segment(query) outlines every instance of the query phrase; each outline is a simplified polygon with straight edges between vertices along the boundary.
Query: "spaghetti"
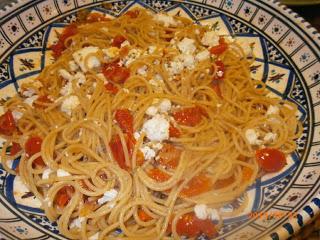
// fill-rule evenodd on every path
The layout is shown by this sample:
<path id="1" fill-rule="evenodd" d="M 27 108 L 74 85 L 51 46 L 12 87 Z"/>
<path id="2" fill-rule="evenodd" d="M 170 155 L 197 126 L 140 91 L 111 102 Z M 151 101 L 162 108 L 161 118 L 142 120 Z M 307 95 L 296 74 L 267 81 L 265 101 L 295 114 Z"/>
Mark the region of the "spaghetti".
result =
<path id="1" fill-rule="evenodd" d="M 0 133 L 6 140 L 1 155 L 3 167 L 11 174 L 19 174 L 27 186 L 41 202 L 47 217 L 52 221 L 57 221 L 60 232 L 67 237 L 73 239 L 178 239 L 182 236 L 193 238 L 201 235 L 216 236 L 223 217 L 238 213 L 245 209 L 247 198 L 237 212 L 225 213 L 219 208 L 240 196 L 257 177 L 264 173 L 280 171 L 286 164 L 286 155 L 295 150 L 295 140 L 301 133 L 301 124 L 296 118 L 296 106 L 290 102 L 268 97 L 268 91 L 263 81 L 251 80 L 250 69 L 254 56 L 248 54 L 235 40 L 227 36 L 219 36 L 207 26 L 196 25 L 183 17 L 149 13 L 145 10 L 135 9 L 112 21 L 99 13 L 91 13 L 78 22 L 67 26 L 51 49 L 56 61 L 43 69 L 37 81 L 23 85 L 21 93 L 5 102 L 4 107 L 6 111 L 1 117 Z M 21 155 L 18 169 L 10 169 L 9 161 Z"/>

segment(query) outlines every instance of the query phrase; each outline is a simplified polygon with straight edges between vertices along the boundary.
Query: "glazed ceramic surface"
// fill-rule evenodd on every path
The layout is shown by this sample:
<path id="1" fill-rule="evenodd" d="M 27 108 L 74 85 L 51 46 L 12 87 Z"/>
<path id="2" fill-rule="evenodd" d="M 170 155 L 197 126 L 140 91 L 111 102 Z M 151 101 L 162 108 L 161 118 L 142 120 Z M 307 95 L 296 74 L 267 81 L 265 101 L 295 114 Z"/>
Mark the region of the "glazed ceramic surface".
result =
<path id="1" fill-rule="evenodd" d="M 16 94 L 21 83 L 33 80 L 42 69 L 53 61 L 49 48 L 57 39 L 57 35 L 65 25 L 76 20 L 77 12 L 84 9 L 105 13 L 109 18 L 114 18 L 135 7 L 146 8 L 154 12 L 164 11 L 171 15 L 180 14 L 200 24 L 210 24 L 220 34 L 233 36 L 241 42 L 249 42 L 257 58 L 251 67 L 252 79 L 263 79 L 270 91 L 270 96 L 289 100 L 298 106 L 297 117 L 302 121 L 304 129 L 302 136 L 297 141 L 297 148 L 287 160 L 287 166 L 279 173 L 266 175 L 259 179 L 247 190 L 250 201 L 245 211 L 238 216 L 224 220 L 224 227 L 220 230 L 218 239 L 285 239 L 304 225 L 319 212 L 320 202 L 319 196 L 320 154 L 320 89 L 319 34 L 302 19 L 288 9 L 272 1 L 238 0 L 176 1 L 153 1 L 149 0 L 131 1 L 62 0 L 24 0 L 8 7 L 0 12 L 0 98 L 5 99 Z M 0 233 L 4 239 L 66 239 L 58 233 L 56 223 L 49 222 L 40 208 L 40 202 L 31 194 L 18 177 L 8 174 L 0 168 Z M 240 206 L 243 196 L 224 207 L 224 211 L 231 211 Z M 12 163 L 12 169 L 17 166 L 19 158 Z M 253 217 L 254 213 L 262 213 L 261 217 Z M 0 139 L 0 148 L 4 139 Z"/>

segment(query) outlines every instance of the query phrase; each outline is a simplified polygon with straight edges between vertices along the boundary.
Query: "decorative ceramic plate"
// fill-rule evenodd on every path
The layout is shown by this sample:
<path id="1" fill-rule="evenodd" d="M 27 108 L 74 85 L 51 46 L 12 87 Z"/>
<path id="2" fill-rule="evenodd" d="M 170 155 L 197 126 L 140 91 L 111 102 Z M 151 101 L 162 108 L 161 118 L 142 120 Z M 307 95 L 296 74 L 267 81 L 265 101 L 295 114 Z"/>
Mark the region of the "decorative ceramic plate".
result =
<path id="1" fill-rule="evenodd" d="M 302 136 L 297 141 L 297 150 L 291 154 L 290 161 L 286 168 L 278 174 L 269 174 L 258 180 L 247 190 L 251 200 L 247 209 L 240 216 L 224 220 L 224 227 L 220 230 L 218 239 L 281 239 L 285 239 L 305 225 L 315 215 L 320 211 L 319 179 L 320 167 L 320 35 L 303 20 L 289 10 L 273 1 L 237 0 L 176 1 L 143 0 L 139 1 L 58 0 L 23 0 L 0 12 L 0 98 L 6 98 L 15 94 L 22 82 L 34 79 L 41 70 L 53 60 L 48 48 L 56 39 L 56 34 L 68 23 L 76 20 L 76 12 L 82 9 L 104 12 L 110 17 L 116 17 L 135 7 L 147 8 L 155 12 L 164 11 L 170 14 L 180 14 L 200 24 L 215 24 L 218 33 L 233 35 L 241 41 L 254 42 L 254 52 L 257 58 L 251 68 L 253 79 L 263 79 L 273 95 L 291 101 L 298 106 L 298 116 L 303 124 L 304 130 Z M 50 223 L 39 208 L 40 204 L 28 191 L 19 178 L 9 174 L 0 168 L 0 233 L 3 239 L 66 239 L 58 232 L 56 223 Z M 252 218 L 250 213 L 267 212 L 269 217 Z M 238 206 L 239 199 L 225 207 L 232 209 Z M 17 165 L 18 159 L 13 162 L 13 167 Z"/>

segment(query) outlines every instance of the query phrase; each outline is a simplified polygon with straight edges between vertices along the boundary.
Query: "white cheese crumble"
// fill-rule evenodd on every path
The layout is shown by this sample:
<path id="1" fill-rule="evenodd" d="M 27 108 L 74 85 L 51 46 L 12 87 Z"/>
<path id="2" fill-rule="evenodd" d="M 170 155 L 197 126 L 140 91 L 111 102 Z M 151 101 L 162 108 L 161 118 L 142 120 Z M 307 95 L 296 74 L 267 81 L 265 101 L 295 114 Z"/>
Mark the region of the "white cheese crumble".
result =
<path id="1" fill-rule="evenodd" d="M 263 139 L 265 142 L 272 142 L 276 140 L 277 136 L 277 134 L 275 133 L 270 132 L 266 134 Z"/>
<path id="2" fill-rule="evenodd" d="M 63 101 L 61 105 L 61 111 L 67 113 L 65 114 L 71 115 L 73 109 L 74 110 L 80 103 L 79 98 L 77 96 L 71 95 L 73 96 L 70 96 Z"/>
<path id="3" fill-rule="evenodd" d="M 81 223 L 86 219 L 83 217 L 79 217 L 73 220 L 72 221 L 70 224 L 70 228 L 81 228 Z"/>
<path id="4" fill-rule="evenodd" d="M 210 46 L 210 47 L 219 45 L 219 39 L 220 37 L 213 31 L 208 31 L 210 32 L 205 32 L 201 40 L 201 43 L 206 46 Z"/>
<path id="5" fill-rule="evenodd" d="M 105 192 L 103 196 L 99 199 L 98 200 L 98 204 L 101 205 L 107 202 L 109 202 L 113 200 L 117 197 L 118 193 L 118 191 L 114 189 L 112 189 L 110 190 Z"/>
<path id="6" fill-rule="evenodd" d="M 72 175 L 68 172 L 62 169 L 58 169 L 57 172 L 57 177 L 63 177 L 70 176 Z"/>
<path id="7" fill-rule="evenodd" d="M 99 48 L 98 47 L 88 46 L 89 47 L 85 47 L 73 53 L 72 57 L 73 55 L 74 60 L 79 66 L 83 72 L 87 72 L 88 69 L 86 68 L 88 67 L 90 69 L 95 68 L 100 66 L 100 62 L 98 58 L 95 56 L 90 56 L 87 60 L 86 62 L 85 61 L 87 56 L 93 54 L 97 53 L 99 50 Z M 87 62 L 87 66 L 86 66 L 85 62 L 86 64 Z"/>
<path id="8" fill-rule="evenodd" d="M 149 160 L 155 157 L 156 153 L 154 150 L 147 146 L 144 146 L 140 148 L 140 151 L 143 153 L 144 157 L 145 160 Z"/>
<path id="9" fill-rule="evenodd" d="M 121 42 L 120 48 L 127 46 L 130 46 L 130 42 L 127 40 L 125 40 L 122 44 Z"/>
<path id="10" fill-rule="evenodd" d="M 193 55 L 189 54 L 183 54 L 179 56 L 180 61 L 182 62 L 184 67 L 189 69 L 193 69 L 195 65 L 195 60 Z"/>
<path id="11" fill-rule="evenodd" d="M 261 145 L 262 143 L 261 139 L 260 141 L 259 138 L 259 133 L 254 129 L 247 129 L 245 133 L 245 136 L 248 141 L 251 145 Z"/>
<path id="12" fill-rule="evenodd" d="M 148 120 L 143 124 L 142 131 L 146 133 L 147 138 L 152 141 L 158 141 L 160 142 L 164 140 L 169 139 L 169 123 L 167 119 L 165 119 L 165 117 L 161 115 L 157 115 L 152 118 Z"/>
<path id="13" fill-rule="evenodd" d="M 60 89 L 60 93 L 62 96 L 71 95 L 69 94 L 73 93 L 72 83 L 73 82 L 69 81 Z"/>
<path id="14" fill-rule="evenodd" d="M 270 105 L 267 110 L 266 115 L 274 115 L 278 114 L 280 110 L 278 106 L 276 106 Z"/>
<path id="15" fill-rule="evenodd" d="M 128 54 L 125 58 L 124 61 L 124 65 L 127 66 L 128 66 L 138 58 L 139 58 L 141 54 L 141 50 L 139 49 L 131 49 Z"/>
<path id="16" fill-rule="evenodd" d="M 134 135 L 134 137 L 137 141 L 139 139 L 141 135 L 140 134 L 139 132 L 135 132 Z"/>
<path id="17" fill-rule="evenodd" d="M 151 106 L 147 108 L 146 113 L 147 115 L 151 116 L 155 116 L 158 112 L 158 108 L 154 106 Z"/>
<path id="18" fill-rule="evenodd" d="M 74 75 L 74 79 L 77 83 L 77 85 L 78 87 L 86 82 L 86 78 L 84 74 L 82 72 L 78 72 Z"/>
<path id="19" fill-rule="evenodd" d="M 151 54 L 155 52 L 156 48 L 156 46 L 149 46 L 147 50 L 148 54 Z"/>
<path id="20" fill-rule="evenodd" d="M 147 75 L 147 71 L 148 67 L 145 65 L 137 69 L 137 73 L 142 76 L 146 76 Z"/>
<path id="21" fill-rule="evenodd" d="M 194 211 L 196 215 L 196 217 L 202 220 L 204 220 L 209 219 L 213 221 L 216 220 L 216 221 L 220 219 L 219 215 L 216 209 L 208 208 L 207 205 L 203 204 L 198 204 L 194 206 Z"/>
<path id="22" fill-rule="evenodd" d="M 166 62 L 165 67 L 167 71 L 168 71 L 170 75 L 173 75 L 178 74 L 183 70 L 184 66 L 183 62 L 179 61 L 171 61 L 168 65 Z"/>
<path id="23" fill-rule="evenodd" d="M 195 58 L 198 62 L 203 61 L 210 58 L 210 53 L 209 51 L 205 49 L 205 50 L 202 51 L 196 54 Z"/>
<path id="24" fill-rule="evenodd" d="M 16 122 L 20 119 L 21 119 L 21 118 L 23 115 L 24 114 L 18 111 L 14 110 L 12 112 L 13 117 Z"/>
<path id="25" fill-rule="evenodd" d="M 70 71 L 74 72 L 78 70 L 79 68 L 79 67 L 76 63 L 76 62 L 72 60 L 70 61 L 69 61 L 68 65 L 69 63 L 69 67 Z"/>
<path id="26" fill-rule="evenodd" d="M 34 95 L 30 97 L 29 97 L 24 100 L 24 104 L 25 103 L 32 107 L 33 103 L 38 97 L 38 95 Z"/>
<path id="27" fill-rule="evenodd" d="M 165 113 L 171 110 L 171 105 L 172 107 L 171 101 L 168 99 L 163 99 L 160 103 L 158 109 L 159 107 L 159 111 L 162 113 Z"/>
<path id="28" fill-rule="evenodd" d="M 73 77 L 67 70 L 63 69 L 59 69 L 58 71 L 58 75 L 65 79 L 65 80 L 72 81 Z"/>
<path id="29" fill-rule="evenodd" d="M 157 21 L 163 23 L 165 27 L 169 27 L 170 25 L 172 26 L 176 26 L 177 24 L 177 23 L 172 16 L 171 16 L 164 14 L 160 13 L 155 15 L 154 14 L 154 19 Z"/>
<path id="30" fill-rule="evenodd" d="M 196 46 L 194 44 L 195 40 L 194 39 L 186 38 L 186 37 L 181 41 L 177 44 L 177 45 L 180 51 L 185 54 L 191 54 L 195 52 L 196 48 Z"/>
<path id="31" fill-rule="evenodd" d="M 48 168 L 44 170 L 42 174 L 42 179 L 44 180 L 49 178 L 50 173 L 54 172 L 51 170 L 53 169 Z"/>
<path id="32" fill-rule="evenodd" d="M 22 94 L 24 97 L 33 97 L 31 96 L 35 95 L 35 90 L 33 89 L 27 89 L 23 91 Z"/>

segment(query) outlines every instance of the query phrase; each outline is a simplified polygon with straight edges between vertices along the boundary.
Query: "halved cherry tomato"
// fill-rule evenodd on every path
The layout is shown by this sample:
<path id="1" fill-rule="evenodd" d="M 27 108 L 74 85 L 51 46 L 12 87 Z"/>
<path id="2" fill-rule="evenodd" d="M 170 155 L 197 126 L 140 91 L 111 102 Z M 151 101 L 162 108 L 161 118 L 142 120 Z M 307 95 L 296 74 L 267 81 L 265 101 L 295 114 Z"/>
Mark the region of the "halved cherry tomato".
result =
<path id="1" fill-rule="evenodd" d="M 174 125 L 170 123 L 169 132 L 169 136 L 172 137 L 177 138 L 181 136 L 181 133 L 179 129 L 174 126 Z"/>
<path id="2" fill-rule="evenodd" d="M 129 17 L 131 18 L 137 18 L 139 14 L 139 10 L 135 9 L 137 10 L 131 10 L 126 12 L 125 15 L 131 16 Z"/>
<path id="3" fill-rule="evenodd" d="M 155 180 L 159 182 L 163 182 L 168 180 L 170 177 L 171 176 L 157 168 L 152 168 L 154 169 L 150 169 L 147 174 L 148 174 L 148 176 Z"/>
<path id="4" fill-rule="evenodd" d="M 103 15 L 103 14 L 95 12 L 93 13 L 89 13 L 86 19 L 87 22 L 90 23 L 104 21 L 108 21 L 111 20 Z"/>
<path id="5" fill-rule="evenodd" d="M 215 226 L 211 220 L 210 219 L 202 220 L 196 217 L 195 213 L 192 212 L 184 215 L 177 221 L 176 230 L 179 236 L 185 236 L 189 238 L 193 238 L 198 236 L 202 234 L 204 234 L 211 239 L 212 238 L 217 235 L 217 231 Z"/>
<path id="6" fill-rule="evenodd" d="M 16 126 L 14 118 L 11 111 L 9 110 L 7 110 L 4 114 L 0 116 L 0 134 L 8 136 L 11 136 L 14 132 L 16 130 Z"/>
<path id="7" fill-rule="evenodd" d="M 103 73 L 106 78 L 111 81 L 115 83 L 119 83 L 119 84 L 123 83 L 128 79 L 130 75 L 130 71 L 128 68 L 119 66 L 119 64 L 117 63 L 107 63 L 109 64 L 105 64 L 102 70 Z"/>
<path id="8" fill-rule="evenodd" d="M 33 106 L 37 108 L 45 108 L 47 107 L 46 104 L 52 103 L 52 100 L 49 99 L 47 95 L 42 95 L 44 96 L 40 96 L 34 101 Z"/>
<path id="9" fill-rule="evenodd" d="M 179 110 L 173 113 L 173 116 L 175 120 L 178 124 L 190 126 L 195 126 L 200 123 L 203 115 L 201 109 L 198 107 L 190 107 Z"/>
<path id="10" fill-rule="evenodd" d="M 115 118 L 120 127 L 123 131 L 123 132 L 128 133 L 133 133 L 133 117 L 131 113 L 128 109 L 117 109 L 115 114 Z"/>
<path id="11" fill-rule="evenodd" d="M 56 60 L 59 57 L 66 48 L 68 46 L 65 46 L 65 40 L 70 37 L 74 35 L 78 32 L 78 29 L 76 24 L 71 24 L 66 27 L 65 27 L 63 31 L 59 37 L 59 39 L 57 43 L 52 45 L 50 48 L 53 52 L 53 56 Z"/>
<path id="12" fill-rule="evenodd" d="M 183 196 L 190 197 L 194 196 L 207 192 L 213 187 L 212 184 L 211 179 L 204 175 L 198 175 L 191 179 L 186 187 L 182 189 L 181 193 L 179 193 Z"/>
<path id="13" fill-rule="evenodd" d="M 119 90 L 117 86 L 109 82 L 108 83 L 104 85 L 106 90 L 113 94 L 116 94 Z"/>
<path id="14" fill-rule="evenodd" d="M 171 144 L 164 144 L 158 154 L 160 164 L 173 169 L 177 167 L 179 162 L 182 150 L 178 148 Z"/>
<path id="15" fill-rule="evenodd" d="M 120 135 L 115 135 L 117 136 L 114 136 L 109 144 L 110 147 L 112 152 L 113 156 L 117 162 L 119 166 L 123 169 L 127 170 L 128 167 L 127 166 L 125 161 L 125 157 L 122 145 L 121 140 L 119 136 Z"/>
<path id="16" fill-rule="evenodd" d="M 111 45 L 115 47 L 120 48 L 122 43 L 127 40 L 126 39 L 124 36 L 120 35 L 116 35 L 113 40 Z"/>
<path id="17" fill-rule="evenodd" d="M 71 186 L 64 186 L 58 191 L 55 197 L 54 202 L 56 204 L 61 208 L 66 206 L 71 199 L 74 192 L 74 188 Z"/>
<path id="18" fill-rule="evenodd" d="M 141 221 L 147 222 L 148 221 L 152 220 L 153 218 L 147 214 L 144 210 L 140 209 L 138 211 L 138 215 Z"/>
<path id="19" fill-rule="evenodd" d="M 267 172 L 277 172 L 281 170 L 286 164 L 286 157 L 284 153 L 276 149 L 270 148 L 264 148 L 256 151 L 256 159 L 258 163 L 263 170 Z"/>
<path id="20" fill-rule="evenodd" d="M 41 151 L 42 140 L 41 138 L 37 136 L 33 136 L 28 139 L 25 144 L 25 149 L 27 157 L 30 157 L 37 153 Z M 41 167 L 45 166 L 45 164 L 42 158 L 43 157 L 39 157 L 33 161 L 33 167 L 39 166 Z"/>
<path id="21" fill-rule="evenodd" d="M 13 156 L 22 150 L 21 146 L 19 146 L 21 145 L 15 142 L 13 142 L 10 150 L 10 156 Z"/>
<path id="22" fill-rule="evenodd" d="M 221 37 L 219 40 L 219 45 L 211 47 L 209 51 L 211 52 L 209 53 L 216 55 L 220 55 L 225 52 L 228 48 L 228 44 L 225 42 L 224 38 Z"/>
<path id="23" fill-rule="evenodd" d="M 233 176 L 223 179 L 217 180 L 214 185 L 213 188 L 218 189 L 226 187 L 233 183 L 235 180 Z"/>

